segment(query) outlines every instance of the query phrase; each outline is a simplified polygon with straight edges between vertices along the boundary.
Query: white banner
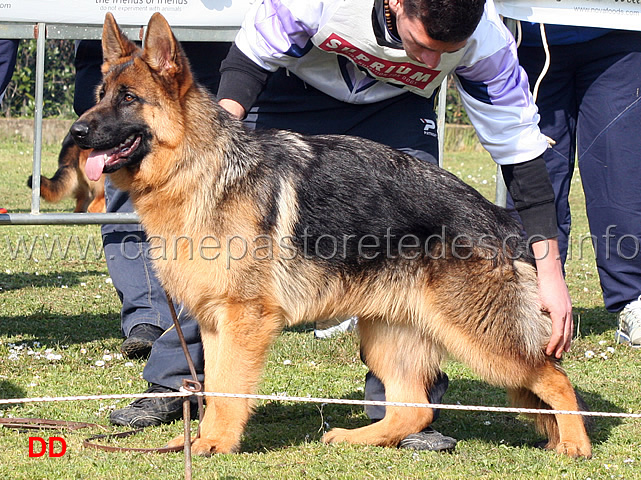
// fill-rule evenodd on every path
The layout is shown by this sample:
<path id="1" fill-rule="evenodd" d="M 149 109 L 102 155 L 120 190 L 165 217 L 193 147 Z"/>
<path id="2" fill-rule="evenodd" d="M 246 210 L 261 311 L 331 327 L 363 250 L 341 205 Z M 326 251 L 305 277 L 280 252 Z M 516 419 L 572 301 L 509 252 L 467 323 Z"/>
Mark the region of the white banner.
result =
<path id="1" fill-rule="evenodd" d="M 249 5 L 258 0 L 0 0 L 0 21 L 17 22 L 38 22 L 87 25 L 102 25 L 106 11 L 111 11 L 120 25 L 145 26 L 153 12 L 161 12 L 172 26 L 206 26 L 239 27 Z M 635 30 L 641 30 L 641 0 L 494 0 L 499 13 L 506 17 L 521 20 L 557 24 L 578 25 Z"/>
<path id="2" fill-rule="evenodd" d="M 579 26 L 588 26 L 632 30 L 641 30 L 641 0 L 494 0 L 498 12 L 505 17 L 526 21 Z"/>
<path id="3" fill-rule="evenodd" d="M 247 9 L 254 0 L 0 0 L 0 22 L 36 22 L 91 25 L 102 25 L 106 12 L 111 12 L 119 24 L 125 26 L 141 26 L 146 25 L 151 15 L 156 12 L 162 13 L 172 26 L 206 26 L 239 27 Z"/>

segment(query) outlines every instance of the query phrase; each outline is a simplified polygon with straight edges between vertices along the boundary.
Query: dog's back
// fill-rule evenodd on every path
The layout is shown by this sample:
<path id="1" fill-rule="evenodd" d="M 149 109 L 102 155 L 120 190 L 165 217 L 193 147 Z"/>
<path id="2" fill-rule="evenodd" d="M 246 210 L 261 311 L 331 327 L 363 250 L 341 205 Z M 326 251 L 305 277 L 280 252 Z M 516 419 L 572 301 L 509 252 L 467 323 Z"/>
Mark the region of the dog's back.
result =
<path id="1" fill-rule="evenodd" d="M 533 263 L 521 233 L 521 227 L 507 211 L 489 202 L 476 191 L 445 170 L 383 145 L 361 138 L 336 135 L 304 136 L 289 132 L 259 131 L 247 140 L 257 145 L 255 149 L 249 148 L 248 155 L 258 155 L 260 162 L 248 172 L 247 185 L 260 185 L 264 190 L 253 194 L 272 199 L 265 204 L 265 229 L 275 217 L 267 212 L 272 211 L 283 185 L 263 180 L 271 174 L 277 178 L 284 178 L 291 184 L 298 202 L 298 222 L 295 228 L 296 238 L 305 236 L 316 243 L 321 235 L 337 239 L 350 235 L 357 240 L 369 235 L 386 241 L 377 252 L 379 261 L 391 249 L 397 252 L 410 248 L 407 236 L 418 239 L 422 248 L 429 244 L 425 253 L 429 253 L 439 239 L 455 242 L 459 254 L 465 255 L 469 244 L 480 254 L 506 261 L 505 256 Z M 347 252 L 347 262 L 358 258 L 357 241 L 347 244 L 353 248 Z"/>

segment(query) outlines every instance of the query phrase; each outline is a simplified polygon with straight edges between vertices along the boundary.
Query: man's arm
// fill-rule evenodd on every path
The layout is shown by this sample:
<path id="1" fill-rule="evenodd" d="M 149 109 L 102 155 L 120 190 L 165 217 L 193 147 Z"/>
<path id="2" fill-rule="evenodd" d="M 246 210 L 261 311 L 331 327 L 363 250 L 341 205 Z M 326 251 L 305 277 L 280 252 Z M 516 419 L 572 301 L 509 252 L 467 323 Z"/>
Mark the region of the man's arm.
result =
<path id="1" fill-rule="evenodd" d="M 217 95 L 220 105 L 238 118 L 243 118 L 254 103 L 266 84 L 270 72 L 260 67 L 243 53 L 237 46 L 233 45 L 220 67 L 221 79 Z"/>
<path id="2" fill-rule="evenodd" d="M 551 338 L 546 349 L 547 354 L 560 358 L 564 352 L 569 350 L 573 332 L 572 304 L 562 270 L 557 238 L 558 234 L 554 201 L 554 195 L 544 159 L 540 156 L 530 161 L 512 165 L 502 165 L 501 169 L 506 183 L 529 238 L 536 262 L 541 308 L 550 314 L 553 329 Z"/>

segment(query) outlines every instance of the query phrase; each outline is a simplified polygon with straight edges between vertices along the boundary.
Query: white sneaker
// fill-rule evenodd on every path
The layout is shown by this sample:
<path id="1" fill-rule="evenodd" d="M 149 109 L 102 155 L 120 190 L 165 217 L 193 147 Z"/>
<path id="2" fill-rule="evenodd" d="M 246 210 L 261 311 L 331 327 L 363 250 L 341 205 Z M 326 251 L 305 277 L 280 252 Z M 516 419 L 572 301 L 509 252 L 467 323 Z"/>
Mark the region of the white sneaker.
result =
<path id="1" fill-rule="evenodd" d="M 638 299 L 626 305 L 622 311 L 618 315 L 618 319 L 619 323 L 618 328 L 615 334 L 615 338 L 618 343 L 628 343 L 633 347 L 641 347 L 641 295 Z"/>
<path id="2" fill-rule="evenodd" d="M 357 317 L 352 317 L 328 328 L 322 329 L 315 329 L 314 334 L 315 338 L 321 339 L 325 339 L 340 334 L 338 333 L 350 332 L 354 329 L 358 321 Z"/>

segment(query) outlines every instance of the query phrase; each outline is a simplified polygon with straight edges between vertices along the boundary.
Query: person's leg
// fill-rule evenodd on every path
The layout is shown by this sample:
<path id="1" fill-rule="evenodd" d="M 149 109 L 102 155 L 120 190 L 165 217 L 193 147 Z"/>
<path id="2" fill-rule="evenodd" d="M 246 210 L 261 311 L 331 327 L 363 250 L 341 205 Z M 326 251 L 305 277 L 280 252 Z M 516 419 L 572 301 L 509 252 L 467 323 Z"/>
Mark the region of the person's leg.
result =
<path id="1" fill-rule="evenodd" d="M 107 224 L 102 227 L 104 253 L 112 281 L 122 303 L 121 314 L 121 327 L 126 339 L 120 348 L 129 357 L 149 357 L 143 372 L 143 377 L 150 385 L 147 392 L 165 392 L 179 389 L 183 378 L 190 378 L 189 367 L 174 327 L 166 295 L 154 271 L 152 263 L 148 256 L 149 246 L 145 233 L 140 225 L 127 225 Z M 170 422 L 182 417 L 182 398 L 142 398 L 121 409 L 114 410 L 110 415 L 110 423 L 140 427 Z M 204 363 L 197 322 L 187 314 L 181 316 L 181 325 L 198 373 L 202 372 Z M 107 212 L 134 212 L 129 196 L 112 186 L 108 178 L 105 184 Z M 194 415 L 196 403 L 192 402 Z"/>
<path id="2" fill-rule="evenodd" d="M 1 104 L 6 89 L 12 77 L 14 71 L 17 58 L 18 40 L 6 39 L 2 39 L 0 42 L 0 104 Z"/>
<path id="3" fill-rule="evenodd" d="M 18 40 L 4 40 L 0 40 L 0 106 L 3 100 L 6 89 L 12 77 L 15 67 L 17 56 Z M 0 213 L 7 213 L 6 208 L 0 208 Z"/>
<path id="4" fill-rule="evenodd" d="M 149 246 L 145 232 L 140 224 L 107 224 L 102 226 L 103 247 L 110 276 L 122 304 L 121 313 L 121 327 L 123 335 L 128 338 L 136 326 L 144 324 L 151 325 L 157 328 L 156 338 L 173 325 L 165 294 L 155 274 L 151 260 L 148 256 Z M 114 187 L 108 177 L 105 183 L 105 194 L 108 213 L 132 213 L 134 209 L 128 195 Z M 146 349 L 152 348 L 150 343 Z"/>
<path id="5" fill-rule="evenodd" d="M 641 186 L 641 137 L 638 133 L 638 127 L 641 123 L 641 98 L 638 93 L 641 88 L 641 38 L 636 32 L 616 32 L 587 43 L 586 50 L 591 56 L 577 76 L 583 80 L 581 88 L 585 92 L 581 102 L 578 129 L 578 159 L 586 200 L 586 209 L 595 247 L 597 266 L 606 308 L 612 312 L 618 312 L 635 302 L 639 305 L 630 320 L 635 331 L 632 343 L 641 344 L 641 304 L 638 300 L 641 293 Z M 630 340 L 631 331 L 626 331 L 621 341 Z"/>
<path id="6" fill-rule="evenodd" d="M 430 426 L 416 434 L 411 434 L 400 442 L 399 447 L 418 450 L 441 451 L 449 451 L 454 449 L 457 443 L 455 439 L 451 437 L 443 435 Z M 380 379 L 370 372 L 366 373 L 365 392 L 365 399 L 371 401 L 386 401 L 385 388 Z M 433 386 L 428 393 L 429 402 L 433 404 L 441 403 L 449 384 L 448 376 L 442 371 L 437 378 Z M 372 421 L 378 421 L 384 418 L 386 410 L 385 406 L 373 405 L 366 405 L 365 412 Z M 432 422 L 436 421 L 440 414 L 440 409 L 433 409 L 434 414 Z"/>
<path id="7" fill-rule="evenodd" d="M 150 385 L 146 392 L 157 392 L 178 391 L 182 385 L 182 380 L 186 378 L 192 379 L 187 362 L 176 330 L 172 322 L 172 326 L 153 342 L 150 355 L 143 371 L 143 377 Z M 114 410 L 110 415 L 111 424 L 126 425 L 138 428 L 166 423 L 182 418 L 182 397 L 170 398 L 144 398 L 138 399 L 121 409 Z M 176 306 L 181 328 L 200 382 L 204 382 L 204 359 L 199 327 L 195 319 L 184 312 L 180 312 L 180 307 Z M 192 398 L 191 403 L 191 417 L 196 419 L 197 411 L 197 401 Z"/>
<path id="8" fill-rule="evenodd" d="M 76 42 L 75 51 L 74 65 L 76 72 L 74 98 L 74 111 L 79 116 L 95 105 L 96 99 L 96 88 L 101 83 L 102 75 L 100 68 L 102 63 L 102 51 L 101 42 L 97 40 L 82 40 Z"/>
<path id="9" fill-rule="evenodd" d="M 149 246 L 145 233 L 140 225 L 121 225 L 109 224 L 102 227 L 104 252 L 111 278 L 122 303 L 121 316 L 121 327 L 126 339 L 121 346 L 122 352 L 131 357 L 149 356 L 143 372 L 143 377 L 150 385 L 148 392 L 166 392 L 180 389 L 183 378 L 191 378 L 189 367 L 173 322 L 166 295 L 153 269 L 152 261 L 148 258 Z M 182 398 L 143 398 L 133 402 L 124 408 L 115 410 L 110 415 L 110 423 L 142 427 L 170 422 L 182 417 Z M 197 321 L 185 312 L 180 317 L 181 326 L 197 372 L 203 372 L 204 362 Z M 105 189 L 108 212 L 133 212 L 133 206 L 125 193 L 113 187 L 107 178 Z M 196 402 L 192 402 L 194 415 Z"/>

